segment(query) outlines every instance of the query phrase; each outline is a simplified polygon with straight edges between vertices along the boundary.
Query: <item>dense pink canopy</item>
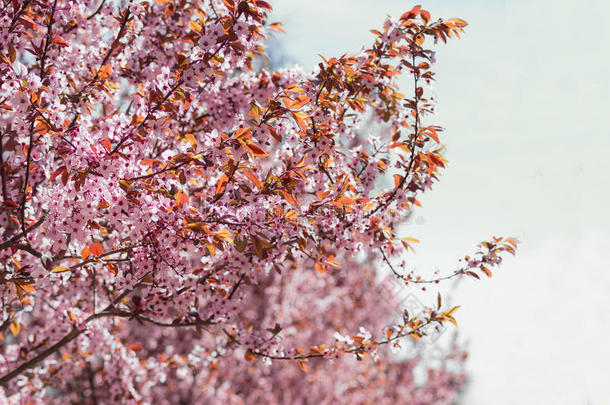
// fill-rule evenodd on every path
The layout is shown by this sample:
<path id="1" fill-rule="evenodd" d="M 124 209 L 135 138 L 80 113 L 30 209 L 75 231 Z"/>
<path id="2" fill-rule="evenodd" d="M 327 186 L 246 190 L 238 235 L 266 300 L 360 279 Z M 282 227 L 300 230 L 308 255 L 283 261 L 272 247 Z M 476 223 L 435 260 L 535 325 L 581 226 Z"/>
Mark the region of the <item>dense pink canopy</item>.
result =
<path id="1" fill-rule="evenodd" d="M 445 162 L 438 136 L 442 128 L 423 122 L 435 106 L 425 87 L 433 81 L 434 53 L 423 45 L 458 35 L 466 24 L 458 18 L 434 21 L 418 6 L 398 19 L 388 19 L 370 46 L 358 54 L 325 60 L 311 73 L 298 68 L 268 70 L 263 47 L 266 33 L 282 28 L 266 21 L 270 6 L 263 0 L 162 0 L 143 2 L 75 0 L 3 0 L 0 4 L 0 141 L 1 151 L 0 272 L 1 317 L 0 334 L 0 403 L 269 404 L 433 404 L 452 403 L 466 380 L 461 367 L 466 354 L 453 345 L 436 365 L 394 356 L 390 349 L 425 336 L 429 327 L 453 320 L 454 308 L 442 308 L 440 300 L 421 314 L 397 313 L 397 299 L 378 287 L 380 277 L 395 277 L 408 286 L 490 271 L 502 251 L 514 252 L 515 239 L 494 238 L 453 272 L 432 281 L 405 271 L 405 256 L 415 240 L 400 237 L 398 226 L 408 218 L 419 194 L 431 188 Z M 413 85 L 411 96 L 400 94 L 397 82 L 404 75 Z M 419 367 L 426 377 L 417 382 L 413 371 Z"/>

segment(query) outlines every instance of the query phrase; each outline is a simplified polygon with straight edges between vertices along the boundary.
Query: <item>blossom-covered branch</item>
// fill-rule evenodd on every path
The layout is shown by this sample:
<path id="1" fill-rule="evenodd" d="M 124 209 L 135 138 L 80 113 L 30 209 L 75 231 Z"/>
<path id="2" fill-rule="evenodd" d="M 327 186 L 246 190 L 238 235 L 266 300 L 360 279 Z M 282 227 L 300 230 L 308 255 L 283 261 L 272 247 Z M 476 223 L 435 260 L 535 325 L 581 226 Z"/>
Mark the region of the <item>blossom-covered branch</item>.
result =
<path id="1" fill-rule="evenodd" d="M 438 126 L 427 124 L 436 104 L 426 87 L 434 81 L 432 42 L 458 36 L 467 24 L 461 19 L 434 20 L 419 5 L 375 31 L 372 43 L 357 54 L 326 58 L 310 73 L 296 67 L 267 70 L 261 62 L 268 33 L 283 29 L 267 19 L 272 6 L 264 0 L 48 1 L 2 0 L 0 7 L 0 164 L 2 207 L 0 211 L 0 402 L 143 403 L 393 403 L 452 403 L 463 384 L 463 352 L 455 345 L 435 368 L 413 358 L 407 361 L 394 358 L 389 348 L 425 337 L 427 328 L 452 321 L 456 307 L 428 309 L 419 314 L 395 315 L 396 297 L 379 291 L 377 277 L 382 271 L 408 285 L 482 273 L 500 262 L 502 253 L 514 253 L 516 240 L 496 237 L 452 274 L 428 281 L 396 264 L 410 254 L 412 239 L 399 236 L 402 227 L 445 166 Z M 426 384 L 415 385 L 412 376 L 416 364 L 429 370 Z M 399 78 L 407 76 L 412 84 L 406 96 L 400 92 Z M 358 379 L 361 389 L 349 386 Z"/>

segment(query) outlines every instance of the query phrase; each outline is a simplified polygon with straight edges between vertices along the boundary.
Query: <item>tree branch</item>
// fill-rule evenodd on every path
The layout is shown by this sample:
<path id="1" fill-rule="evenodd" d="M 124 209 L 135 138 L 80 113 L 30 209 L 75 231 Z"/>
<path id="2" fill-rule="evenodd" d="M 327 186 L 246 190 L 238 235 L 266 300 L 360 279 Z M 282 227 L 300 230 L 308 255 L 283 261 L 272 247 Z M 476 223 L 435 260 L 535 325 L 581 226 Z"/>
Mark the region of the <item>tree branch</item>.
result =
<path id="1" fill-rule="evenodd" d="M 15 235 L 6 241 L 1 243 L 0 244 L 0 250 L 4 249 L 11 246 L 11 245 L 22 237 L 26 236 L 27 234 L 37 228 L 46 220 L 47 216 L 46 212 L 39 220 L 28 228 L 23 230 L 22 232 L 16 235 Z"/>

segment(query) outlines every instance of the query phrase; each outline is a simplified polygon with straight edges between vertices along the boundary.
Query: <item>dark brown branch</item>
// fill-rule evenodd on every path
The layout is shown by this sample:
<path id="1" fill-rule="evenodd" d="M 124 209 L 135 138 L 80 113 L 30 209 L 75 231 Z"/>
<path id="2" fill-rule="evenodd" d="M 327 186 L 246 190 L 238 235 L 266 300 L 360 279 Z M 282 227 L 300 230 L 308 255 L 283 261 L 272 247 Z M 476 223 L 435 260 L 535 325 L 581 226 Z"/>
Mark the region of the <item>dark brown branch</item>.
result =
<path id="1" fill-rule="evenodd" d="M 101 69 L 108 61 L 112 55 L 115 50 L 115 46 L 122 37 L 124 35 L 128 20 L 129 20 L 130 12 L 129 8 L 127 7 L 118 33 L 117 35 L 111 44 L 102 61 L 93 78 L 81 89 L 73 96 L 69 97 L 72 99 L 77 101 L 80 100 L 82 94 L 86 89 L 92 85 L 98 80 Z M 76 113 L 71 125 L 73 124 L 78 116 Z M 132 1 L 130 0 L 130 5 Z"/>
<path id="2" fill-rule="evenodd" d="M 93 18 L 98 14 L 100 13 L 106 1 L 107 0 L 102 0 L 99 6 L 94 13 L 93 13 L 86 18 L 87 21 L 91 20 Z M 64 31 L 67 33 L 73 30 L 78 27 L 78 24 L 74 24 Z"/>
<path id="3" fill-rule="evenodd" d="M 15 28 L 16 24 L 23 13 L 31 3 L 31 0 L 27 0 L 23 5 L 19 11 L 17 12 L 10 25 L 9 32 L 13 32 L 14 28 Z M 7 4 L 9 3 L 8 1 Z"/>
<path id="4" fill-rule="evenodd" d="M 109 48 L 107 52 L 100 65 L 100 69 L 97 70 L 94 76 L 89 85 L 93 84 L 98 79 L 99 75 L 101 69 L 107 62 L 115 49 L 115 44 L 121 39 L 124 34 L 127 22 L 128 22 L 131 12 L 129 8 L 127 8 L 118 33 L 115 39 Z"/>
<path id="5" fill-rule="evenodd" d="M 120 148 L 132 135 L 134 130 L 141 128 L 148 120 L 152 115 L 155 112 L 160 108 L 179 87 L 182 83 L 182 80 L 179 80 L 175 86 L 171 88 L 169 92 L 165 95 L 163 99 L 156 104 L 156 106 L 149 110 L 143 121 L 134 128 L 125 136 L 121 139 L 113 149 L 113 150 L 108 153 L 109 157 L 115 154 Z"/>
<path id="6" fill-rule="evenodd" d="M 414 46 L 411 51 L 412 53 L 412 59 L 414 82 L 414 110 L 415 114 L 414 135 L 409 147 L 411 154 L 408 166 L 404 176 L 398 185 L 386 199 L 385 201 L 381 203 L 373 210 L 367 214 L 367 218 L 371 216 L 379 210 L 388 206 L 397 194 L 398 190 L 402 189 L 408 178 L 411 173 L 416 155 L 415 150 L 416 145 L 419 138 L 419 126 L 420 120 L 419 109 L 418 83 L 419 78 L 418 69 L 416 66 L 416 57 L 415 55 L 417 50 Z M 419 35 L 421 35 L 423 31 L 419 31 L 413 36 L 415 44 L 415 38 Z"/>
<path id="7" fill-rule="evenodd" d="M 29 245 L 21 244 L 16 244 L 12 246 L 12 247 L 29 253 L 38 258 L 42 258 L 42 253 L 41 253 L 30 246 Z"/>
<path id="8" fill-rule="evenodd" d="M 5 386 L 9 381 L 23 372 L 33 367 L 48 357 L 56 352 L 61 348 L 69 343 L 83 333 L 87 329 L 78 329 L 77 327 L 73 327 L 73 329 L 59 341 L 41 353 L 29 360 L 23 363 L 16 368 L 0 378 L 0 386 Z M 86 324 L 93 320 L 104 317 L 113 316 L 117 316 L 112 312 L 107 311 L 112 308 L 133 290 L 126 290 L 113 300 L 111 304 L 107 306 L 106 310 L 88 317 L 83 323 Z M 147 273 L 142 279 L 148 275 Z"/>
<path id="9" fill-rule="evenodd" d="M 230 300 L 233 296 L 242 282 L 245 276 L 243 275 L 241 275 L 238 281 L 234 286 L 229 294 L 227 299 Z"/>
<path id="10" fill-rule="evenodd" d="M 40 67 L 40 77 L 42 82 L 44 80 L 45 72 L 45 63 L 48 50 L 51 40 L 51 33 L 52 27 L 54 20 L 54 16 L 56 8 L 57 0 L 54 0 L 53 7 L 49 19 L 47 27 L 47 31 L 44 48 L 41 58 Z"/>
<path id="11" fill-rule="evenodd" d="M 33 119 L 30 126 L 29 135 L 29 145 L 26 158 L 25 177 L 23 187 L 23 194 L 20 209 L 20 219 L 22 231 L 23 234 L 26 235 L 25 214 L 27 195 L 27 190 L 29 182 L 29 176 L 31 161 L 31 153 L 33 145 L 34 123 Z"/>
<path id="12" fill-rule="evenodd" d="M 76 328 L 73 328 L 66 336 L 43 352 L 30 360 L 23 363 L 18 367 L 13 370 L 0 378 L 0 385 L 5 386 L 10 380 L 19 375 L 23 372 L 29 369 L 45 359 L 73 340 L 80 335 L 83 331 Z"/>
<path id="13" fill-rule="evenodd" d="M 404 337 L 415 334 L 419 336 L 423 335 L 422 329 L 433 321 L 432 319 L 424 321 L 416 327 L 408 330 L 409 331 L 404 331 L 404 326 L 402 326 L 400 331 L 394 336 L 377 342 L 371 341 L 366 344 L 360 344 L 359 346 L 346 350 L 342 351 L 342 353 L 359 353 L 363 354 L 368 352 L 367 346 L 372 345 L 379 346 L 387 344 Z M 312 353 L 293 356 L 279 356 L 271 355 L 255 350 L 250 350 L 252 354 L 261 357 L 265 357 L 274 360 L 305 360 L 313 358 L 321 358 L 327 355 L 323 353 Z M 241 344 L 241 343 L 231 336 L 232 340 L 237 344 Z"/>
<path id="14" fill-rule="evenodd" d="M 7 184 L 6 179 L 6 175 L 4 165 L 3 156 L 2 158 L 3 152 L 3 137 L 4 133 L 0 131 L 0 171 L 1 183 L 3 200 L 4 202 L 8 200 Z"/>
<path id="15" fill-rule="evenodd" d="M 25 236 L 30 232 L 37 228 L 45 221 L 47 216 L 46 212 L 39 220 L 28 228 L 24 230 L 20 233 L 16 235 L 15 235 L 6 241 L 1 243 L 0 244 L 0 250 L 4 249 L 8 247 L 12 246 L 13 243 L 17 241 L 21 238 Z"/>
<path id="16" fill-rule="evenodd" d="M 383 250 L 384 249 L 380 249 L 384 262 L 387 264 L 394 275 L 401 280 L 405 281 L 405 283 L 422 284 L 436 284 L 442 281 L 452 279 L 458 276 L 465 274 L 465 270 L 461 269 L 455 271 L 455 272 L 448 275 L 429 280 L 417 279 L 412 279 L 408 276 L 405 276 L 397 271 L 391 263 Z"/>
<path id="17" fill-rule="evenodd" d="M 169 171 L 175 170 L 189 163 L 190 163 L 190 161 L 186 161 L 177 165 L 165 168 L 153 173 L 136 177 L 125 179 L 123 179 L 129 181 L 133 181 L 140 180 L 150 178 L 163 173 Z"/>

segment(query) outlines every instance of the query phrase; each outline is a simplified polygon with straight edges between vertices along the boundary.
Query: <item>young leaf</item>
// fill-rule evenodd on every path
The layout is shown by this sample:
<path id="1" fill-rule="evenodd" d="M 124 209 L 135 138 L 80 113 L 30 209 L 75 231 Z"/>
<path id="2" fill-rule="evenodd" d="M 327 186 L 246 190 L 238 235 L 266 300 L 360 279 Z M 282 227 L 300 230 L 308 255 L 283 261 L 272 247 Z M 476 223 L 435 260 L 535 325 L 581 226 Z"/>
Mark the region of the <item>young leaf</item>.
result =
<path id="1" fill-rule="evenodd" d="M 70 270 L 70 268 L 66 266 L 58 266 L 51 270 L 52 273 L 59 273 L 64 272 Z"/>

